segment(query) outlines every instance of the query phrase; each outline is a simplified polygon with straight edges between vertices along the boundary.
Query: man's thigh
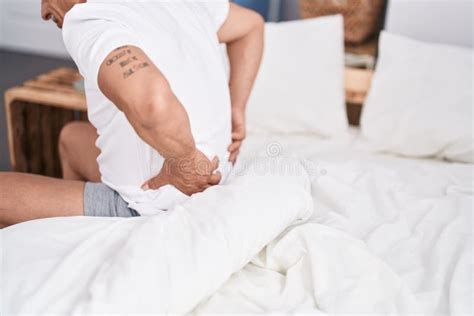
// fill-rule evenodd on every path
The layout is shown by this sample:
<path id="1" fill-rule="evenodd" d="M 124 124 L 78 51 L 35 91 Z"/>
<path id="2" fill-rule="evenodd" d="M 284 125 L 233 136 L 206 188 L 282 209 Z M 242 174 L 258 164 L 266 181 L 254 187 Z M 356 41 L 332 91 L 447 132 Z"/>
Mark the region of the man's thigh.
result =
<path id="1" fill-rule="evenodd" d="M 119 194 L 102 183 L 85 183 L 81 181 L 76 181 L 59 179 L 30 174 L 10 172 L 0 172 L 0 229 L 6 226 L 12 225 L 31 220 L 53 217 L 76 216 L 123 217 L 130 217 L 141 216 L 134 210 L 129 208 L 127 204 Z"/>
<path id="2" fill-rule="evenodd" d="M 7 225 L 11 225 L 30 220 L 52 217 L 73 216 L 84 215 L 83 208 L 84 182 L 64 180 L 29 174 L 8 172 L 0 172 L 0 224 Z"/>

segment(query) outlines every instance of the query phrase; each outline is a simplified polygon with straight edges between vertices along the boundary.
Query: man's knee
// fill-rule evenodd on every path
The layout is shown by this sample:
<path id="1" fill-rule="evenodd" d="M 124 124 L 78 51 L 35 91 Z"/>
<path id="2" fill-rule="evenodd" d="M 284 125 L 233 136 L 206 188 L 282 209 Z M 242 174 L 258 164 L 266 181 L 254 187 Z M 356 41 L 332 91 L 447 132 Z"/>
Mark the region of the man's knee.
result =
<path id="1" fill-rule="evenodd" d="M 95 144 L 97 137 L 97 133 L 94 127 L 89 122 L 71 122 L 64 126 L 60 133 L 59 142 L 59 152 L 64 179 L 75 180 L 97 181 L 100 177 L 96 160 L 99 152 Z"/>
<path id="2" fill-rule="evenodd" d="M 76 137 L 79 137 L 79 132 L 81 124 L 80 122 L 71 122 L 64 126 L 61 131 L 59 137 L 59 144 L 58 144 L 61 160 L 66 159 L 67 159 L 68 151 L 70 150 L 71 146 L 74 142 Z"/>
<path id="3" fill-rule="evenodd" d="M 12 203 L 16 202 L 12 200 L 10 194 L 9 194 L 12 187 L 15 183 L 17 173 L 9 172 L 0 172 L 0 202 L 1 200 L 0 207 L 0 226 L 5 225 L 4 220 L 5 212 L 10 209 Z"/>
<path id="4" fill-rule="evenodd" d="M 4 193 L 8 190 L 6 190 L 9 186 L 15 173 L 11 172 L 1 171 L 0 174 L 0 197 L 2 197 Z M 0 203 L 0 207 L 1 205 L 3 203 Z"/>

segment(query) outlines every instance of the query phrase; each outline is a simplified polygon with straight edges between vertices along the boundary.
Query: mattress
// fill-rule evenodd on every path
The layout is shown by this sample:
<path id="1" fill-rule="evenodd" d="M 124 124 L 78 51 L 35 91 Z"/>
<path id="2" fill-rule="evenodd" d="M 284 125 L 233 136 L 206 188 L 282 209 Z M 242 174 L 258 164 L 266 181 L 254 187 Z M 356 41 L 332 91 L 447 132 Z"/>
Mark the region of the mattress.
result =
<path id="1" fill-rule="evenodd" d="M 313 208 L 312 217 L 299 225 L 291 225 L 269 243 L 241 269 L 235 272 L 213 291 L 201 299 L 192 311 L 197 314 L 218 313 L 309 313 L 324 314 L 345 313 L 406 314 L 413 313 L 453 315 L 473 315 L 473 255 L 472 251 L 473 203 L 473 165 L 392 156 L 374 152 L 360 136 L 357 129 L 352 129 L 347 136 L 336 139 L 325 139 L 310 135 L 250 135 L 242 148 L 241 159 L 269 168 L 271 172 L 290 174 L 301 172 L 293 167 L 291 158 L 298 157 L 310 177 Z M 51 260 L 51 270 L 21 270 L 23 282 L 49 282 L 48 275 L 66 264 L 59 255 L 71 251 L 68 237 L 91 234 L 87 221 L 82 222 L 84 228 L 77 231 L 68 230 L 67 236 L 58 235 L 55 227 L 62 224 L 61 219 L 39 221 L 46 239 L 57 241 L 49 245 L 41 245 L 34 233 L 35 225 L 27 224 L 15 229 L 16 236 L 21 236 L 22 245 L 15 248 L 15 256 L 33 261 L 40 256 L 44 260 Z M 3 282 L 14 279 L 12 267 L 2 268 Z M 268 161 L 276 157 L 290 157 L 281 160 L 270 168 Z M 81 270 L 74 270 L 69 273 L 80 278 Z M 14 293 L 3 294 L 3 299 L 14 297 Z M 206 282 L 201 277 L 188 282 Z M 117 270 L 117 275 L 125 273 L 127 269 Z M 130 295 L 124 287 L 123 296 Z M 219 260 L 213 262 L 218 270 Z M 48 287 L 44 286 L 40 289 L 47 292 Z M 3 241 L 7 234 L 2 232 Z"/>

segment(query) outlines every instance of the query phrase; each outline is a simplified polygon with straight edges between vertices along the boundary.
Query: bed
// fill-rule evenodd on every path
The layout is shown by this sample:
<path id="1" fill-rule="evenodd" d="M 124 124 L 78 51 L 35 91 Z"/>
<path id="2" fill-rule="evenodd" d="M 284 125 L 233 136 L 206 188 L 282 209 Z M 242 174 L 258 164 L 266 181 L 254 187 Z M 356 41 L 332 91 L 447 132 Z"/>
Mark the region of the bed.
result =
<path id="1" fill-rule="evenodd" d="M 312 193 L 315 203 L 313 216 L 308 223 L 294 228 L 268 246 L 262 260 L 251 263 L 237 273 L 212 297 L 200 306 L 199 311 L 226 312 L 230 306 L 241 312 L 257 312 L 280 311 L 342 313 L 387 313 L 402 314 L 417 313 L 451 315 L 472 314 L 472 241 L 473 169 L 471 165 L 450 163 L 421 159 L 410 159 L 374 153 L 361 137 L 358 129 L 354 128 L 346 139 L 328 141 L 309 137 L 251 137 L 245 147 L 246 152 L 254 152 L 259 148 L 297 152 L 315 163 L 317 172 L 313 179 Z M 388 305 L 375 305 L 379 296 L 394 295 Z"/>
<path id="2" fill-rule="evenodd" d="M 215 293 L 199 302 L 193 311 L 198 314 L 235 312 L 245 313 L 282 312 L 311 313 L 387 313 L 398 314 L 415 313 L 457 315 L 470 314 L 472 310 L 472 217 L 473 189 L 472 166 L 421 159 L 409 159 L 374 153 L 359 135 L 359 130 L 354 127 L 346 137 L 334 141 L 310 136 L 250 136 L 243 150 L 242 159 L 259 159 L 288 152 L 297 153 L 312 164 L 311 191 L 314 203 L 314 211 L 310 219 L 303 224 L 291 227 L 275 239 L 241 270 L 233 274 Z M 115 219 L 83 219 L 59 218 L 29 222 L 2 230 L 2 266 L 3 311 L 6 315 L 20 311 L 32 313 L 37 309 L 46 312 L 63 300 L 71 304 L 66 311 L 73 311 L 75 297 L 68 297 L 72 293 L 90 296 L 89 283 L 79 281 L 91 273 L 85 265 L 98 265 L 90 271 L 100 273 L 101 256 L 115 256 L 114 252 L 98 255 L 90 251 L 91 239 L 97 238 L 115 224 Z M 130 273 L 127 279 L 133 289 L 134 272 L 123 267 L 114 273 Z M 122 288 L 122 296 L 131 296 L 130 289 Z M 59 279 L 52 271 L 65 268 Z"/>
<path id="3" fill-rule="evenodd" d="M 472 229 L 474 196 L 472 154 L 472 130 L 466 132 L 472 121 L 465 123 L 461 118 L 472 114 L 472 80 L 458 81 L 454 88 L 438 89 L 436 80 L 422 81 L 413 70 L 414 81 L 400 80 L 396 70 L 404 71 L 396 62 L 398 56 L 404 63 L 414 58 L 400 53 L 424 50 L 410 41 L 382 33 L 382 53 L 368 100 L 365 105 L 360 128 L 348 128 L 343 103 L 343 74 L 342 18 L 334 17 L 267 27 L 266 41 L 276 40 L 277 49 L 267 42 L 271 57 L 265 57 L 248 113 L 251 132 L 243 147 L 236 170 L 244 170 L 238 182 L 212 188 L 173 210 L 155 217 L 127 219 L 101 218 L 54 218 L 23 223 L 1 231 L 1 314 L 51 314 L 84 315 L 94 314 L 221 313 L 285 313 L 298 314 L 473 315 Z M 429 51 L 441 51 L 442 58 L 460 55 L 444 74 L 458 76 L 469 52 L 430 46 Z M 442 116 L 443 94 L 462 95 L 453 106 L 457 106 L 456 127 L 449 113 Z M 425 99 L 433 113 L 413 123 L 406 111 L 417 109 L 426 114 Z M 417 95 L 420 90 L 414 82 L 435 93 L 437 98 L 422 98 Z M 282 63 L 279 53 L 303 62 Z M 429 120 L 441 119 L 451 125 L 435 124 Z M 275 65 L 285 74 L 284 78 L 276 76 Z M 313 46 L 306 39 L 310 26 Z M 419 64 L 426 54 L 415 57 Z M 398 106 L 413 100 L 412 106 Z M 394 50 L 407 45 L 410 50 Z M 285 91 L 283 95 L 272 95 L 276 91 Z"/>

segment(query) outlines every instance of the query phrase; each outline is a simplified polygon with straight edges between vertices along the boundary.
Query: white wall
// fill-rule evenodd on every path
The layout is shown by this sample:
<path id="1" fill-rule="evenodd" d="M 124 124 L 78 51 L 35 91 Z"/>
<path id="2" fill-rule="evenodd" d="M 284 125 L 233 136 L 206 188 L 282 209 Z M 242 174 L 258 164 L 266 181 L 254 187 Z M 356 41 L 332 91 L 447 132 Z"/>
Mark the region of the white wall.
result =
<path id="1" fill-rule="evenodd" d="M 60 31 L 52 21 L 46 22 L 41 19 L 41 0 L 0 0 L 0 47 L 17 50 L 55 56 L 68 56 L 64 47 Z"/>
<path id="2" fill-rule="evenodd" d="M 473 28 L 474 0 L 389 0 L 389 5 L 386 24 L 386 29 L 393 32 L 432 42 L 440 42 L 473 47 Z M 40 15 L 40 0 L 0 0 L 0 47 L 57 56 L 68 56 L 63 44 L 60 30 L 51 22 L 44 22 Z M 283 20 L 292 19 L 298 16 L 297 0 L 278 0 L 284 8 Z"/>
<path id="3" fill-rule="evenodd" d="M 389 4 L 387 14 L 386 29 L 392 32 L 409 36 L 413 38 L 430 42 L 443 43 L 473 47 L 473 30 L 474 0 L 389 0 Z"/>

